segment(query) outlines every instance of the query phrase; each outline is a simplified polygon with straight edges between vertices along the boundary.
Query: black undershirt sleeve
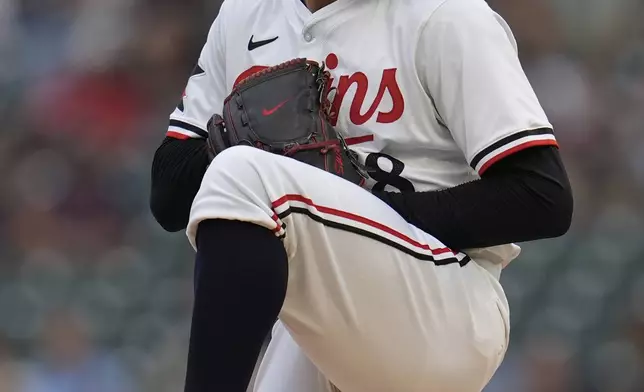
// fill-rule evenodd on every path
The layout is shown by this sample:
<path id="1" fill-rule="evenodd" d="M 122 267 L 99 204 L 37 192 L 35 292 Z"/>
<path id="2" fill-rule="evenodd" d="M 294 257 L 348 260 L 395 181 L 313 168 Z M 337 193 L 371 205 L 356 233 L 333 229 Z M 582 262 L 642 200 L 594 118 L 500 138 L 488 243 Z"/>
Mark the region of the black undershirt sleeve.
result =
<path id="1" fill-rule="evenodd" d="M 557 148 L 549 146 L 527 148 L 493 164 L 483 175 L 481 179 L 444 190 L 429 192 L 373 192 L 409 222 L 434 236 L 453 249 L 467 249 L 560 236 L 566 232 L 570 225 L 573 206 L 572 195 L 568 179 Z M 181 230 L 186 227 L 192 202 L 199 188 L 208 164 L 208 155 L 204 138 L 183 140 L 166 138 L 156 152 L 152 168 L 152 184 L 150 204 L 153 215 L 164 229 L 172 232 Z"/>
<path id="2" fill-rule="evenodd" d="M 553 146 L 540 146 L 519 151 L 495 163 L 483 174 L 481 179 L 439 191 L 398 193 L 392 192 L 373 192 L 409 222 L 434 236 L 446 245 L 457 250 L 490 246 L 562 236 L 569 228 L 573 209 L 572 191 L 558 149 Z"/>
<path id="3" fill-rule="evenodd" d="M 151 181 L 150 207 L 153 215 L 159 224 L 167 231 L 174 232 L 184 229 L 187 225 L 192 202 L 200 187 L 201 182 L 209 163 L 206 143 L 206 139 L 189 139 L 183 140 L 166 137 L 155 153 L 152 166 Z"/>

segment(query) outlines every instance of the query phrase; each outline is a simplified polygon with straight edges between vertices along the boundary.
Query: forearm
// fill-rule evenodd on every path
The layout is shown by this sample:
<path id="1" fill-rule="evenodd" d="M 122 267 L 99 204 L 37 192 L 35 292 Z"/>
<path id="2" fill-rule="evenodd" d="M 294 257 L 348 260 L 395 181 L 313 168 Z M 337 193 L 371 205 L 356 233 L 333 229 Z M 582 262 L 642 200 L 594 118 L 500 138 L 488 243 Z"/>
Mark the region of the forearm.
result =
<path id="1" fill-rule="evenodd" d="M 157 150 L 152 164 L 150 206 L 152 213 L 159 224 L 166 230 L 172 232 L 184 229 L 187 224 L 193 199 L 198 191 L 209 161 L 207 152 L 205 139 L 194 139 L 180 140 L 167 137 Z"/>
<path id="2" fill-rule="evenodd" d="M 573 206 L 571 188 L 557 149 L 553 147 L 534 147 L 514 154 L 496 163 L 486 171 L 481 179 L 452 188 L 431 192 L 374 192 L 409 222 L 434 236 L 453 249 L 464 249 L 491 246 L 561 236 L 569 229 Z"/>

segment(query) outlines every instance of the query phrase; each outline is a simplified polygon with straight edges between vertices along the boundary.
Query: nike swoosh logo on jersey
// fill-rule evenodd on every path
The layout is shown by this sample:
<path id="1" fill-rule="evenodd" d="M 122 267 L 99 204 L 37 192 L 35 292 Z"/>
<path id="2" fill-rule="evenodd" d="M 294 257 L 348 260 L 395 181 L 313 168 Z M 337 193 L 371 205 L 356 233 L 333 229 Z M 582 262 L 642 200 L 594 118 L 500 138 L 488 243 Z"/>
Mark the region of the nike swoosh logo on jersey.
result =
<path id="1" fill-rule="evenodd" d="M 271 109 L 263 109 L 262 112 L 263 116 L 269 116 L 276 112 L 278 110 L 285 104 L 289 101 L 287 100 L 286 100 L 282 102 L 278 104 L 278 105 Z"/>
<path id="2" fill-rule="evenodd" d="M 279 37 L 277 36 L 273 38 L 264 40 L 257 41 L 253 42 L 253 39 L 254 35 L 251 35 L 250 39 L 248 43 L 248 50 L 251 51 L 260 47 L 271 43 L 278 39 Z"/>

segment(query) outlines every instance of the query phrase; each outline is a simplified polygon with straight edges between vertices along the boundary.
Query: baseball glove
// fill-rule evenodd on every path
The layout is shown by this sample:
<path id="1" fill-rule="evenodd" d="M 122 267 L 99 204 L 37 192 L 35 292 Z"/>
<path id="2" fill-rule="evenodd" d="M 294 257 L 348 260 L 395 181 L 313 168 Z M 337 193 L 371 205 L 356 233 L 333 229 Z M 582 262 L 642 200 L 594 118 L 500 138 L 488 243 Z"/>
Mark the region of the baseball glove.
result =
<path id="1" fill-rule="evenodd" d="M 366 174 L 358 163 L 354 153 L 349 150 L 344 140 L 329 123 L 330 105 L 327 96 L 330 73 L 324 70 L 324 66 L 300 57 L 260 71 L 241 81 L 224 101 L 223 116 L 215 114 L 208 123 L 208 146 L 211 159 L 226 148 L 237 145 L 248 145 L 270 152 L 292 158 L 335 174 L 357 184 L 363 184 Z"/>

